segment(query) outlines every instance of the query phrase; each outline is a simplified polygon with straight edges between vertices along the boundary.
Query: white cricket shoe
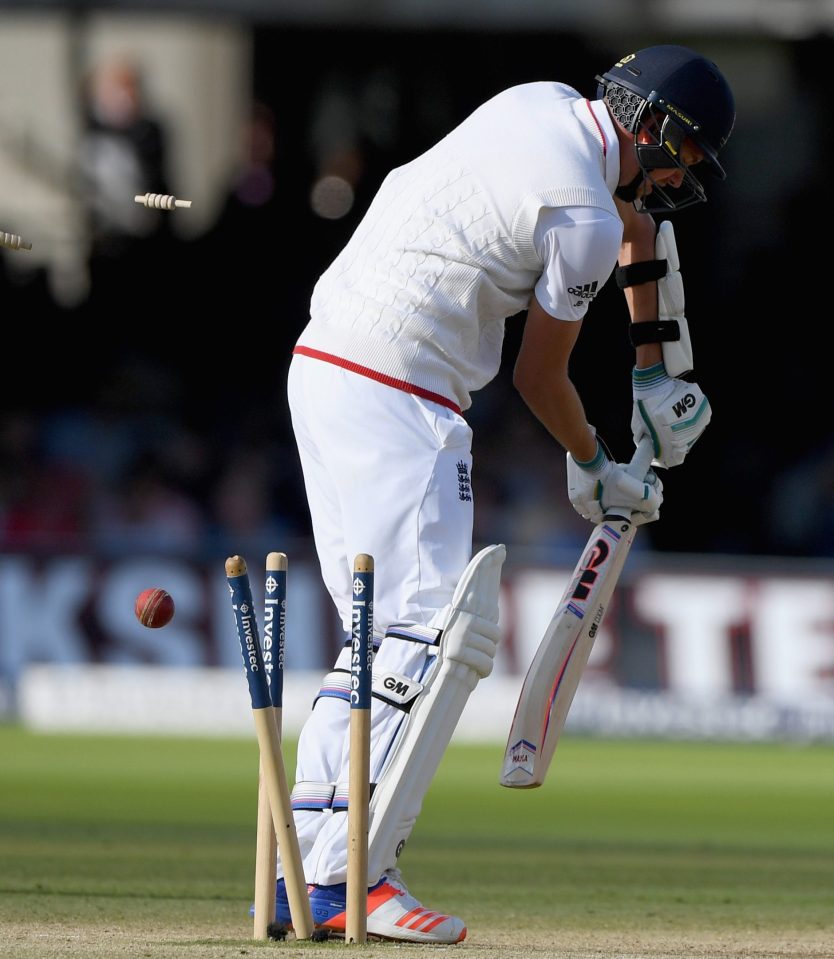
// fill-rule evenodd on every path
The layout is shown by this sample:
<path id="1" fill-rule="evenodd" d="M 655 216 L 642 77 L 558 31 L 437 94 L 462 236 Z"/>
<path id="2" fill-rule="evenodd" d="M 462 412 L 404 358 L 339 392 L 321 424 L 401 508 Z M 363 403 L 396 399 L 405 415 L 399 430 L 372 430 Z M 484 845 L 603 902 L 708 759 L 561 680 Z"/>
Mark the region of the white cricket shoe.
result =
<path id="1" fill-rule="evenodd" d="M 367 934 L 369 938 L 421 943 L 448 944 L 460 942 L 466 937 L 467 929 L 462 919 L 427 909 L 408 892 L 398 870 L 390 869 L 368 892 Z M 310 902 L 315 925 L 338 935 L 345 933 L 346 883 L 327 886 L 310 885 Z"/>

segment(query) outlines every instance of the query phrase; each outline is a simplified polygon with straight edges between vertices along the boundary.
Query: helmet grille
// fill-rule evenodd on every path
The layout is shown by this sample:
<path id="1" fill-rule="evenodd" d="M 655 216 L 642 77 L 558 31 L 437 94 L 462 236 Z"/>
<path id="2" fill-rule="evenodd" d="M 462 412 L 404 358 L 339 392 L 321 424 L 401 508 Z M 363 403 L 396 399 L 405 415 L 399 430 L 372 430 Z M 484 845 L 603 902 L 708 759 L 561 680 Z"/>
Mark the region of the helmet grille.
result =
<path id="1" fill-rule="evenodd" d="M 634 130 L 645 103 L 645 99 L 641 96 L 614 82 L 608 81 L 604 97 L 611 109 L 617 121 L 630 131 Z"/>

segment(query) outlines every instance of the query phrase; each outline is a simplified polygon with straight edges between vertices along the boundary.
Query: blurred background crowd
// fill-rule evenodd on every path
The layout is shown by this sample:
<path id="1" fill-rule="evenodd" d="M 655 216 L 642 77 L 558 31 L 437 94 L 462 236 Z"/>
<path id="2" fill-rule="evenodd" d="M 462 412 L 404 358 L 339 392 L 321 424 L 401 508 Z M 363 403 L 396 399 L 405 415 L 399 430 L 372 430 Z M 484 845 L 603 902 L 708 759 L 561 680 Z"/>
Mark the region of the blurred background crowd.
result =
<path id="1" fill-rule="evenodd" d="M 724 157 L 729 179 L 708 185 L 709 204 L 678 214 L 675 221 L 699 382 L 714 404 L 713 423 L 683 467 L 663 474 L 667 494 L 661 521 L 647 528 L 642 547 L 664 552 L 834 557 L 834 433 L 829 418 L 825 285 L 832 129 L 826 74 L 834 45 L 826 23 L 739 19 L 709 28 L 637 13 L 623 32 L 602 3 L 595 23 L 560 18 L 537 3 L 541 23 L 461 25 L 315 21 L 262 4 L 250 16 L 174 14 L 173 30 L 206 38 L 189 92 L 178 84 L 174 64 L 157 71 L 172 9 L 139 17 L 130 6 L 98 16 L 93 5 L 43 5 L 43 21 L 0 3 L 0 17 L 28 37 L 43 29 L 66 39 L 62 80 L 72 113 L 69 136 L 31 121 L 21 106 L 38 95 L 39 60 L 17 59 L 0 105 L 0 228 L 32 241 L 32 252 L 2 250 L 0 285 L 7 332 L 0 412 L 0 552 L 166 552 L 215 557 L 309 535 L 307 511 L 284 395 L 286 367 L 317 276 L 344 244 L 385 173 L 429 146 L 483 100 L 512 83 L 541 79 L 565 81 L 594 97 L 594 76 L 631 49 L 657 42 L 683 42 L 716 59 L 737 92 L 738 122 Z M 466 414 L 475 431 L 476 539 L 547 552 L 584 544 L 589 530 L 566 501 L 564 457 L 513 392 L 510 372 L 524 323 L 521 315 L 508 321 L 503 370 Z M 630 456 L 631 362 L 625 303 L 611 281 L 590 310 L 572 369 L 594 423 L 620 460 Z M 193 199 L 192 210 L 152 211 L 132 201 L 147 191 Z M 210 143 L 193 134 L 202 117 L 209 127 L 220 115 L 229 121 Z M 27 209 L 25 196 L 58 196 Z M 223 78 L 237 93 L 230 105 Z M 14 187 L 25 172 L 26 192 Z"/>

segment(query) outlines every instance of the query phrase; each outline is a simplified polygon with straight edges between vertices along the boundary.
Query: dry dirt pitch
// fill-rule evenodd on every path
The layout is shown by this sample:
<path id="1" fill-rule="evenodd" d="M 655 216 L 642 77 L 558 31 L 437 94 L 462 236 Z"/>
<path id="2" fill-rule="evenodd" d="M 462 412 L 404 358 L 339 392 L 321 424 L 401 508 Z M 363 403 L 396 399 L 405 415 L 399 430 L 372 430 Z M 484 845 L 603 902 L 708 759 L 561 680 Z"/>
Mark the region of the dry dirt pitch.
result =
<path id="1" fill-rule="evenodd" d="M 830 933 L 772 934 L 754 931 L 714 936 L 700 933 L 675 936 L 661 934 L 621 935 L 612 932 L 591 934 L 567 930 L 556 934 L 507 931 L 489 935 L 472 929 L 464 942 L 453 946 L 429 946 L 377 942 L 346 946 L 343 941 L 333 940 L 323 944 L 290 940 L 282 942 L 228 939 L 228 929 L 197 927 L 139 929 L 128 925 L 103 926 L 95 929 L 59 923 L 37 927 L 13 924 L 0 929 L 3 941 L 0 953 L 5 959 L 228 959 L 246 956 L 256 959 L 306 959 L 347 955 L 354 959 L 377 959 L 384 956 L 411 959 L 430 956 L 478 959 L 833 959 L 834 943 Z"/>

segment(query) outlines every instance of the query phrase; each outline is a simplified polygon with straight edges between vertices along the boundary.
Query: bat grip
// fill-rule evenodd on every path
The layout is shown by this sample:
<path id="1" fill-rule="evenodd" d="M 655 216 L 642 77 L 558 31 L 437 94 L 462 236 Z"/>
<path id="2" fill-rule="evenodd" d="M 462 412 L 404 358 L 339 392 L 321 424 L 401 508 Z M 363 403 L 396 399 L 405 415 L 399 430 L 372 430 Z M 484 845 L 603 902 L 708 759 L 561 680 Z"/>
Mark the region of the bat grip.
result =
<path id="1" fill-rule="evenodd" d="M 654 455 L 653 441 L 648 435 L 642 436 L 626 469 L 629 474 L 643 482 L 649 473 Z M 606 511 L 605 516 L 621 516 L 626 519 L 630 519 L 631 511 L 626 508 L 611 505 Z"/>
<path id="2" fill-rule="evenodd" d="M 629 464 L 626 470 L 634 477 L 640 479 L 644 479 L 650 468 L 654 453 L 651 437 L 647 435 L 643 435 L 640 440 Z"/>

